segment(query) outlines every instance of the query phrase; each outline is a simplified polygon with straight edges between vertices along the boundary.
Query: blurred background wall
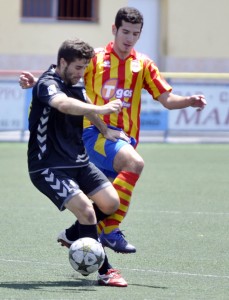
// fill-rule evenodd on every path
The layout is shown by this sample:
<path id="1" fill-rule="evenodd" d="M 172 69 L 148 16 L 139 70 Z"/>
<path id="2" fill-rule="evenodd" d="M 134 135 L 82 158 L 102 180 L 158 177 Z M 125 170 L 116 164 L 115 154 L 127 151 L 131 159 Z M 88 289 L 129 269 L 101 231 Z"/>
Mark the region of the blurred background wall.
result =
<path id="1" fill-rule="evenodd" d="M 24 69 L 35 70 L 46 69 L 50 63 L 55 63 L 57 50 L 62 41 L 69 37 L 80 37 L 95 47 L 103 46 L 113 39 L 111 29 L 117 10 L 124 6 L 135 6 L 143 13 L 145 20 L 142 36 L 136 47 L 154 59 L 162 71 L 199 72 L 229 72 L 229 44 L 227 40 L 227 33 L 229 26 L 229 20 L 228 16 L 229 6 L 229 0 L 191 0 L 96 0 L 97 17 L 96 21 L 66 21 L 47 18 L 23 18 L 23 6 L 26 0 L 0 0 L 0 69 L 10 70 L 15 69 Z M 61 0 L 36 0 L 40 1 L 56 3 Z"/>

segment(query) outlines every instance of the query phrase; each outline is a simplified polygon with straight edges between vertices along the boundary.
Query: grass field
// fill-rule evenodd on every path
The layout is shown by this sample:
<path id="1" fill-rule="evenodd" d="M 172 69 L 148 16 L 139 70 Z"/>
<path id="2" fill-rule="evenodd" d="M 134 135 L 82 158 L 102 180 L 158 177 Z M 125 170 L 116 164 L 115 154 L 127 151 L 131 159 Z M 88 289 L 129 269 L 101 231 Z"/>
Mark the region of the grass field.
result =
<path id="1" fill-rule="evenodd" d="M 114 266 L 120 269 L 129 286 L 125 288 L 99 287 L 96 282 L 96 273 L 86 278 L 74 272 L 68 261 L 68 251 L 56 243 L 57 233 L 72 223 L 73 218 L 67 211 L 60 213 L 53 204 L 33 187 L 27 174 L 26 155 L 26 144 L 12 143 L 0 143 L 1 234 L 0 249 L 0 299 L 41 300 L 107 299 L 112 300 L 147 300 L 151 299 L 186 300 L 229 300 L 229 144 L 141 144 L 138 149 L 145 160 L 145 168 L 135 190 L 130 211 L 121 228 L 129 241 L 137 247 L 137 253 L 129 255 L 117 254 L 107 250 L 110 260 Z"/>

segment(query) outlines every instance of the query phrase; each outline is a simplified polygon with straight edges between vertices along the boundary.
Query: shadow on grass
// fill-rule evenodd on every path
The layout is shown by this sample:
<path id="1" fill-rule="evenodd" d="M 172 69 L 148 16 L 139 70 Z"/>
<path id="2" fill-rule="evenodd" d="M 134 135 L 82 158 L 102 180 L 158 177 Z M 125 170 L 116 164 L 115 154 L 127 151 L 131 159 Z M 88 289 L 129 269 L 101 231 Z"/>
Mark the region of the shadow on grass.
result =
<path id="1" fill-rule="evenodd" d="M 78 279 L 74 281 L 54 281 L 50 282 L 44 281 L 39 281 L 17 282 L 1 282 L 0 284 L 0 288 L 14 289 L 17 290 L 42 290 L 48 288 L 61 288 L 69 291 L 72 290 L 76 291 L 75 290 L 76 287 L 81 287 L 80 291 L 96 291 L 96 287 L 100 287 L 99 286 L 96 280 Z M 129 286 L 134 286 L 151 288 L 156 289 L 168 289 L 167 287 L 159 286 L 154 286 L 138 284 L 129 284 Z"/>
<path id="2" fill-rule="evenodd" d="M 81 287 L 81 290 L 85 290 L 86 291 L 91 290 L 91 291 L 95 290 L 95 287 L 98 286 L 97 281 L 93 280 L 81 279 L 76 279 L 78 280 L 70 281 L 37 281 L 17 282 L 1 282 L 0 284 L 0 288 L 14 289 L 17 290 L 43 290 L 43 289 L 55 287 L 56 288 L 63 288 L 66 290 L 75 290 L 76 287 Z"/>
<path id="3" fill-rule="evenodd" d="M 160 289 L 164 290 L 168 289 L 168 287 L 158 286 L 150 285 L 136 284 L 128 284 L 128 286 L 129 286 L 144 287 L 156 289 Z"/>

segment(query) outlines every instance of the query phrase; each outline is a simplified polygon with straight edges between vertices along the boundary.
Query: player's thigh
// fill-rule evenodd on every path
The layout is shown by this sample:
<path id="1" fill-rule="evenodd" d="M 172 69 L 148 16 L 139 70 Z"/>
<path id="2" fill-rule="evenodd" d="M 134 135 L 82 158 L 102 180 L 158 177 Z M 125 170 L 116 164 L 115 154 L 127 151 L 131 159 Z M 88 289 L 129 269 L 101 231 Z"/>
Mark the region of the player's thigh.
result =
<path id="1" fill-rule="evenodd" d="M 57 206 L 59 210 L 63 210 L 66 208 L 72 212 L 81 224 L 94 224 L 96 221 L 94 210 L 90 199 L 83 193 L 77 180 L 78 177 L 80 177 L 80 169 L 47 169 L 45 170 L 31 175 L 31 179 L 33 183 L 37 188 L 41 192 L 45 195 Z M 88 190 L 90 191 L 90 187 Z"/>
<path id="2" fill-rule="evenodd" d="M 114 157 L 113 166 L 116 172 L 125 171 L 123 170 L 128 171 L 139 174 L 142 172 L 144 165 L 144 160 L 130 144 L 126 144 L 121 147 Z"/>
<path id="3" fill-rule="evenodd" d="M 119 205 L 119 198 L 117 193 L 113 186 L 106 176 L 92 163 L 88 163 L 90 164 L 85 168 L 81 169 L 79 178 L 78 179 L 79 185 L 81 189 L 88 197 L 94 201 L 103 212 L 109 214 L 116 210 Z"/>
<path id="4" fill-rule="evenodd" d="M 68 201 L 65 203 L 65 207 L 73 213 L 81 224 L 95 224 L 96 222 L 96 218 L 91 200 L 82 192 L 73 197 Z"/>
<path id="5" fill-rule="evenodd" d="M 62 169 L 52 169 L 48 168 L 40 172 L 30 174 L 30 178 L 35 187 L 42 193 L 46 196 L 56 205 L 59 210 L 65 210 L 65 204 L 73 197 L 81 193 L 82 192 L 77 182 L 73 180 L 71 174 Z"/>
<path id="6" fill-rule="evenodd" d="M 114 159 L 116 155 L 123 146 L 128 145 L 126 141 L 119 139 L 116 142 L 106 139 L 96 128 L 92 127 L 84 130 L 84 141 L 87 152 L 90 158 L 90 161 L 94 163 L 97 167 L 103 171 L 106 170 L 111 172 L 115 172 L 115 170 L 113 166 Z"/>
<path id="7" fill-rule="evenodd" d="M 94 194 L 89 197 L 94 201 L 101 211 L 108 215 L 114 213 L 118 208 L 120 204 L 120 200 L 117 192 L 115 189 L 112 185 L 110 185 L 100 190 Z"/>

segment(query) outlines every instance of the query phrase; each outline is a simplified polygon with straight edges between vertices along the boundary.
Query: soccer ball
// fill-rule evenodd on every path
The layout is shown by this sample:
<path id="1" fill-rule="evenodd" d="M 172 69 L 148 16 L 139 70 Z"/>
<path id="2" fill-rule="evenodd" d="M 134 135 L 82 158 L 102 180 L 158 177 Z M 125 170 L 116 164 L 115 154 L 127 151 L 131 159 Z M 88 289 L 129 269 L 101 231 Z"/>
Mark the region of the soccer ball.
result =
<path id="1" fill-rule="evenodd" d="M 86 237 L 77 240 L 72 244 L 69 250 L 69 259 L 70 263 L 74 270 L 75 270 L 85 276 L 97 271 L 102 265 L 104 261 L 105 257 L 105 253 L 101 243 L 100 243 L 94 239 Z"/>

